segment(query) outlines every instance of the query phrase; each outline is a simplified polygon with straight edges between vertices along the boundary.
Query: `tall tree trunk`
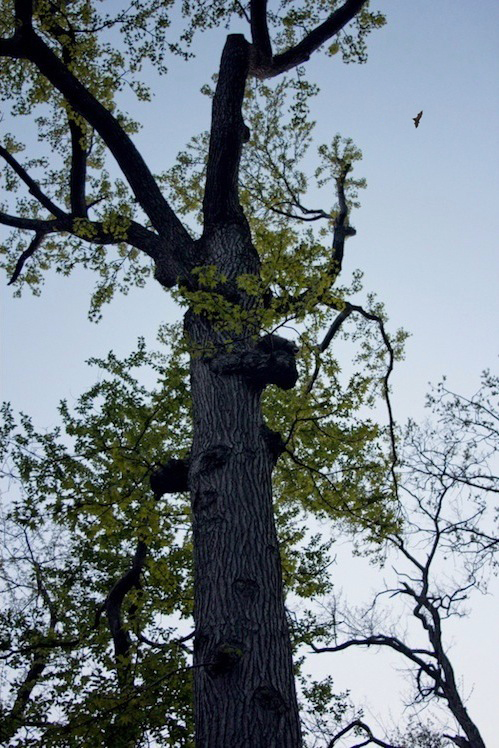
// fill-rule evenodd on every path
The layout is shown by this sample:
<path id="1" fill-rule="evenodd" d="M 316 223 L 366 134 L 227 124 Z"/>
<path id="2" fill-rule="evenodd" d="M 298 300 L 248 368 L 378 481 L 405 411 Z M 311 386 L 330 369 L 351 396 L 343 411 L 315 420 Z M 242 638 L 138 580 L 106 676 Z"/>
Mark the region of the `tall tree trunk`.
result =
<path id="1" fill-rule="evenodd" d="M 191 370 L 194 408 L 194 434 L 190 475 L 193 514 L 195 575 L 195 665 L 195 681 L 196 746 L 200 748 L 298 748 L 301 744 L 289 635 L 284 606 L 279 550 L 273 514 L 271 480 L 273 462 L 261 413 L 260 390 L 241 374 L 216 374 L 202 358 L 193 358 Z M 203 333 L 201 320 L 193 319 L 190 333 Z"/>
<path id="2" fill-rule="evenodd" d="M 189 311 L 186 316 L 185 331 L 192 347 L 191 366 L 191 389 L 193 404 L 193 437 L 189 473 L 193 520 L 195 579 L 195 633 L 194 662 L 196 744 L 197 748 L 299 748 L 301 744 L 300 725 L 294 681 L 290 640 L 284 605 L 280 557 L 273 510 L 271 478 L 275 455 L 261 412 L 261 393 L 268 382 L 291 388 L 297 379 L 293 351 L 270 351 L 254 345 L 258 324 L 248 325 L 246 331 L 220 332 L 208 317 Z M 218 291 L 234 305 L 235 315 L 259 306 L 263 301 L 242 292 L 236 283 L 239 274 L 259 275 L 260 263 L 238 197 L 238 171 L 241 149 L 248 136 L 241 112 L 249 60 L 249 44 L 241 35 L 230 35 L 224 48 L 214 100 L 204 202 L 204 234 L 198 245 L 200 265 L 214 266 L 226 279 Z"/>
<path id="3" fill-rule="evenodd" d="M 250 336 L 235 336 L 232 342 L 215 330 L 208 319 L 190 312 L 186 316 L 186 332 L 194 348 L 191 363 L 191 381 L 193 404 L 193 440 L 189 475 L 193 517 L 195 577 L 195 701 L 196 745 L 201 748 L 299 748 L 301 740 L 289 634 L 284 605 L 280 557 L 273 510 L 271 476 L 276 454 L 261 412 L 261 392 L 269 380 L 287 387 L 294 385 L 296 369 L 293 355 L 282 351 L 273 355 L 258 348 Z M 244 222 L 213 230 L 204 250 L 222 272 L 233 278 L 239 272 L 257 272 L 258 259 Z M 241 304 L 247 308 L 255 300 L 240 298 Z M 279 365 L 285 373 L 282 382 L 279 378 Z"/>

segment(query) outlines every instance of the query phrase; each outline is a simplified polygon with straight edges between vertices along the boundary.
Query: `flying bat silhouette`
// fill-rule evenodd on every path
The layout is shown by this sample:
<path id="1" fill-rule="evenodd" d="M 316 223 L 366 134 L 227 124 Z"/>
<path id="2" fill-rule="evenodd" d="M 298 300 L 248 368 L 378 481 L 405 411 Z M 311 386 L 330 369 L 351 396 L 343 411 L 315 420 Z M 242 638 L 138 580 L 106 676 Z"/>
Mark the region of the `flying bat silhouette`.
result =
<path id="1" fill-rule="evenodd" d="M 417 116 L 413 118 L 414 124 L 416 128 L 417 128 L 420 122 L 422 115 L 423 115 L 423 111 L 420 111 Z"/>

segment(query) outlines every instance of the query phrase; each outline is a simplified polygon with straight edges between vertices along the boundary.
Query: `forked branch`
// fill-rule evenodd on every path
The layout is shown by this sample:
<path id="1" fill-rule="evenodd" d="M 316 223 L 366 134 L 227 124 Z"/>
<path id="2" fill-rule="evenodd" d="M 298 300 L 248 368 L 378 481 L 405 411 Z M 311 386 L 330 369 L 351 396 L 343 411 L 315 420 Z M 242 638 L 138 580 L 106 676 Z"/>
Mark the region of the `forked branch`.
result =
<path id="1" fill-rule="evenodd" d="M 308 61 L 315 51 L 345 27 L 362 9 L 366 5 L 368 0 L 347 0 L 344 4 L 330 15 L 325 21 L 307 33 L 299 43 L 284 52 L 273 57 L 269 65 L 261 67 L 261 58 L 257 56 L 259 64 L 250 72 L 260 78 L 267 78 L 274 77 Z M 266 24 L 263 17 L 265 2 L 253 2 L 252 7 L 252 30 L 255 25 L 258 30 L 256 37 L 258 42 L 259 51 L 265 43 L 265 32 Z M 255 14 L 255 20 L 253 20 L 253 10 Z"/>
<path id="2" fill-rule="evenodd" d="M 328 744 L 327 748 L 333 748 L 336 743 L 349 732 L 352 730 L 362 731 L 366 736 L 362 741 L 354 744 L 350 748 L 361 748 L 361 746 L 366 746 L 370 744 L 378 745 L 382 748 L 401 748 L 390 743 L 388 743 L 374 736 L 369 726 L 361 720 L 354 720 L 334 736 Z"/>

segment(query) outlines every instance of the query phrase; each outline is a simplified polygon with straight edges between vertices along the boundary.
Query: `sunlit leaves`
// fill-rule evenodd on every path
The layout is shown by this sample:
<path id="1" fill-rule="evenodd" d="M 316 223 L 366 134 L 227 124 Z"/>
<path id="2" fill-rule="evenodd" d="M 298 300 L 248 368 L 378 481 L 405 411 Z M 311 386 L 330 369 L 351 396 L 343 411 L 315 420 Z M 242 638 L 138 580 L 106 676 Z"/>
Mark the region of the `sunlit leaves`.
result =
<path id="1" fill-rule="evenodd" d="M 310 513 L 330 523 L 332 538 L 341 528 L 364 528 L 373 539 L 380 539 L 394 520 L 397 509 L 388 475 L 389 466 L 383 432 L 379 425 L 365 416 L 361 418 L 357 414 L 369 402 L 372 383 L 369 377 L 357 373 L 345 380 L 334 357 L 329 353 L 321 357 L 321 367 L 317 375 L 317 358 L 313 348 L 303 335 L 299 361 L 302 385 L 288 392 L 269 392 L 264 401 L 269 426 L 282 434 L 287 448 L 277 465 L 274 476 L 276 499 L 286 505 L 299 505 L 304 513 Z"/>
<path id="2" fill-rule="evenodd" d="M 35 690 L 24 717 L 40 731 L 22 736 L 34 745 L 113 745 L 117 735 L 126 731 L 136 743 L 147 740 L 178 747 L 191 745 L 189 645 L 179 641 L 178 620 L 191 620 L 193 601 L 189 502 L 183 493 L 155 499 L 149 484 L 151 473 L 169 457 L 188 458 L 192 436 L 187 355 L 193 351 L 177 329 L 164 327 L 160 338 L 168 353 L 150 354 L 143 344 L 123 360 L 112 354 L 94 362 L 99 381 L 75 403 L 60 404 L 61 427 L 40 432 L 25 415 L 17 422 L 5 407 L 3 472 L 11 490 L 4 531 L 9 543 L 6 573 L 8 605 L 0 621 L 0 640 L 8 645 L 6 661 L 18 684 L 35 659 L 48 670 L 42 687 Z M 279 83 L 248 82 L 244 115 L 251 134 L 241 162 L 240 198 L 260 263 L 258 271 L 228 278 L 215 264 L 199 265 L 175 293 L 178 301 L 210 322 L 228 344 L 253 343 L 265 332 L 291 334 L 298 346 L 299 386 L 285 393 L 270 387 L 264 395 L 264 414 L 269 427 L 279 431 L 286 445 L 274 472 L 274 494 L 285 589 L 291 600 L 305 601 L 330 591 L 331 549 L 337 534 L 346 529 L 379 542 L 396 520 L 383 431 L 369 413 L 385 364 L 385 352 L 370 326 L 348 327 L 344 333 L 360 343 L 359 366 L 343 377 L 333 351 L 319 344 L 328 328 L 360 285 L 359 272 L 340 287 L 331 267 L 337 181 L 346 165 L 359 161 L 360 152 L 349 139 L 319 148 L 319 162 L 304 166 L 314 131 L 308 105 L 317 90 L 300 69 Z M 98 276 L 90 312 L 95 319 L 114 292 L 145 283 L 150 262 L 126 241 L 132 219 L 144 221 L 126 181 L 113 178 L 105 145 L 95 132 L 28 63 L 3 60 L 1 92 L 13 104 L 12 117 L 34 116 L 44 151 L 25 161 L 22 144 L 9 135 L 2 142 L 34 176 L 47 197 L 71 215 L 71 225 L 49 234 L 23 271 L 22 278 L 37 293 L 49 267 L 67 275 L 78 263 Z M 195 31 L 213 28 L 247 16 L 246 5 L 228 0 L 177 3 L 155 0 L 96 5 L 84 0 L 67 3 L 40 0 L 35 7 L 34 26 L 50 49 L 110 112 L 129 135 L 139 126 L 119 110 L 120 95 L 128 86 L 144 101 L 150 93 L 140 78 L 142 66 L 166 72 L 166 52 L 188 56 Z M 172 169 L 158 179 L 180 213 L 200 235 L 208 135 L 193 138 Z M 149 548 L 140 583 L 128 592 L 122 615 L 132 646 L 116 667 L 103 604 L 115 583 L 128 570 L 138 542 Z M 273 7 L 270 21 L 276 51 L 283 51 L 340 6 L 320 0 L 303 5 L 285 0 Z M 364 61 L 364 36 L 382 20 L 364 9 L 346 36 L 343 32 L 329 47 L 329 53 Z M 18 217 L 51 219 L 8 168 L 1 175 Z M 73 211 L 70 184 L 71 142 L 85 153 L 88 211 Z M 16 231 L 2 249 L 8 273 L 26 246 L 26 232 Z M 349 210 L 357 206 L 362 178 L 349 174 L 343 185 Z M 2 35 L 14 33 L 12 3 L 5 2 L 0 13 Z M 307 203 L 315 166 L 324 207 Z M 304 614 L 293 628 L 297 646 L 314 622 Z M 133 669 L 134 688 L 124 689 L 115 673 Z M 319 703 L 331 695 L 325 686 L 313 695 Z M 99 239 L 96 221 L 106 236 Z M 171 705 L 165 724 L 165 702 Z"/>
<path id="3" fill-rule="evenodd" d="M 337 181 L 343 174 L 347 167 L 352 167 L 354 163 L 362 159 L 362 152 L 356 147 L 351 138 L 343 138 L 336 133 L 330 145 L 322 144 L 318 149 L 320 164 L 315 171 L 315 175 L 319 188 L 332 181 Z M 355 178 L 351 176 L 347 176 L 343 183 L 349 209 L 361 207 L 358 198 L 358 190 L 366 187 L 368 182 L 363 178 Z"/>
<path id="4" fill-rule="evenodd" d="M 81 397 L 74 408 L 61 403 L 62 428 L 40 433 L 25 415 L 17 425 L 10 410 L 5 405 L 2 438 L 3 475 L 10 483 L 11 498 L 4 517 L 4 534 L 9 543 L 4 563 L 4 593 L 9 601 L 0 620 L 0 635 L 8 644 L 8 664 L 22 673 L 34 653 L 49 666 L 51 675 L 41 694 L 30 702 L 25 719 L 42 719 L 53 703 L 73 736 L 98 745 L 102 731 L 112 730 L 124 708 L 140 735 L 146 722 L 149 732 L 167 735 L 172 725 L 165 725 L 155 707 L 167 688 L 169 695 L 179 694 L 172 711 L 173 735 L 189 739 L 189 679 L 185 672 L 185 651 L 171 640 L 177 638 L 175 621 L 192 613 L 190 532 L 186 499 L 181 495 L 156 501 L 149 486 L 149 475 L 168 454 L 185 455 L 190 440 L 189 403 L 186 376 L 186 362 L 177 330 L 172 328 L 162 331 L 171 343 L 168 356 L 147 353 L 141 341 L 137 350 L 123 361 L 113 355 L 91 362 L 101 370 L 101 380 Z M 112 673 L 114 666 L 101 606 L 115 581 L 127 570 L 137 539 L 146 540 L 149 549 L 142 588 L 128 595 L 124 616 L 132 637 L 136 689 L 131 695 L 117 693 Z M 46 731 L 43 745 L 62 745 L 67 729 L 60 733 L 55 725 Z M 139 383 L 134 375 L 145 368 L 155 377 L 152 390 Z M 131 696 L 135 705 L 132 711 L 125 708 Z M 142 644 L 143 635 L 151 644 Z"/>
<path id="5" fill-rule="evenodd" d="M 324 21 L 344 4 L 341 0 L 315 0 L 304 5 L 293 0 L 281 0 L 277 11 L 272 14 L 271 19 L 277 31 L 275 38 L 278 50 L 281 52 L 301 41 L 304 36 Z M 329 42 L 326 52 L 330 57 L 341 51 L 343 61 L 347 63 L 363 63 L 367 61 L 367 36 L 374 30 L 383 26 L 386 18 L 379 12 L 370 11 L 368 2 L 349 25 L 338 33 L 334 38 L 333 43 Z"/>

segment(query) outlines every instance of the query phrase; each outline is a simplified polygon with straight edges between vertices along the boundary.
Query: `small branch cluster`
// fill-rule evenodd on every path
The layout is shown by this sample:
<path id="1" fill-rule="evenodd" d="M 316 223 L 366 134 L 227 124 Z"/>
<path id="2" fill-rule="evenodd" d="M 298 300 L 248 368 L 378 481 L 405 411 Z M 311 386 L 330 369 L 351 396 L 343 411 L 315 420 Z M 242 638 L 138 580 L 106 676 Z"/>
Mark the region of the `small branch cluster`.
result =
<path id="1" fill-rule="evenodd" d="M 405 504 L 413 503 L 413 511 L 408 512 L 405 534 L 395 533 L 388 537 L 388 542 L 408 568 L 408 572 L 396 569 L 397 583 L 385 591 L 390 597 L 408 601 L 408 607 L 424 634 L 426 644 L 414 645 L 405 637 L 392 632 L 384 633 L 373 613 L 383 592 L 379 593 L 359 626 L 359 616 L 345 613 L 343 623 L 336 628 L 336 636 L 342 629 L 345 638 L 332 646 L 312 647 L 315 652 L 334 652 L 356 647 L 386 647 L 398 653 L 414 666 L 415 703 L 436 699 L 444 701 L 464 733 L 450 738 L 457 745 L 485 748 L 484 741 L 462 698 L 454 668 L 445 646 L 444 623 L 448 617 L 462 615 L 462 604 L 473 590 L 485 588 L 487 567 L 493 566 L 499 545 L 491 530 L 487 510 L 486 494 L 498 486 L 491 470 L 495 442 L 497 448 L 496 412 L 492 401 L 497 395 L 497 380 L 485 372 L 483 386 L 478 397 L 471 400 L 454 395 L 449 400 L 447 388 L 441 387 L 430 401 L 439 418 L 440 434 L 429 427 L 420 430 L 411 422 L 408 427 L 402 463 L 406 476 L 399 489 L 405 493 Z M 453 561 L 453 579 L 438 579 L 437 570 L 450 556 Z M 487 480 L 479 484 L 477 475 L 486 476 Z"/>

